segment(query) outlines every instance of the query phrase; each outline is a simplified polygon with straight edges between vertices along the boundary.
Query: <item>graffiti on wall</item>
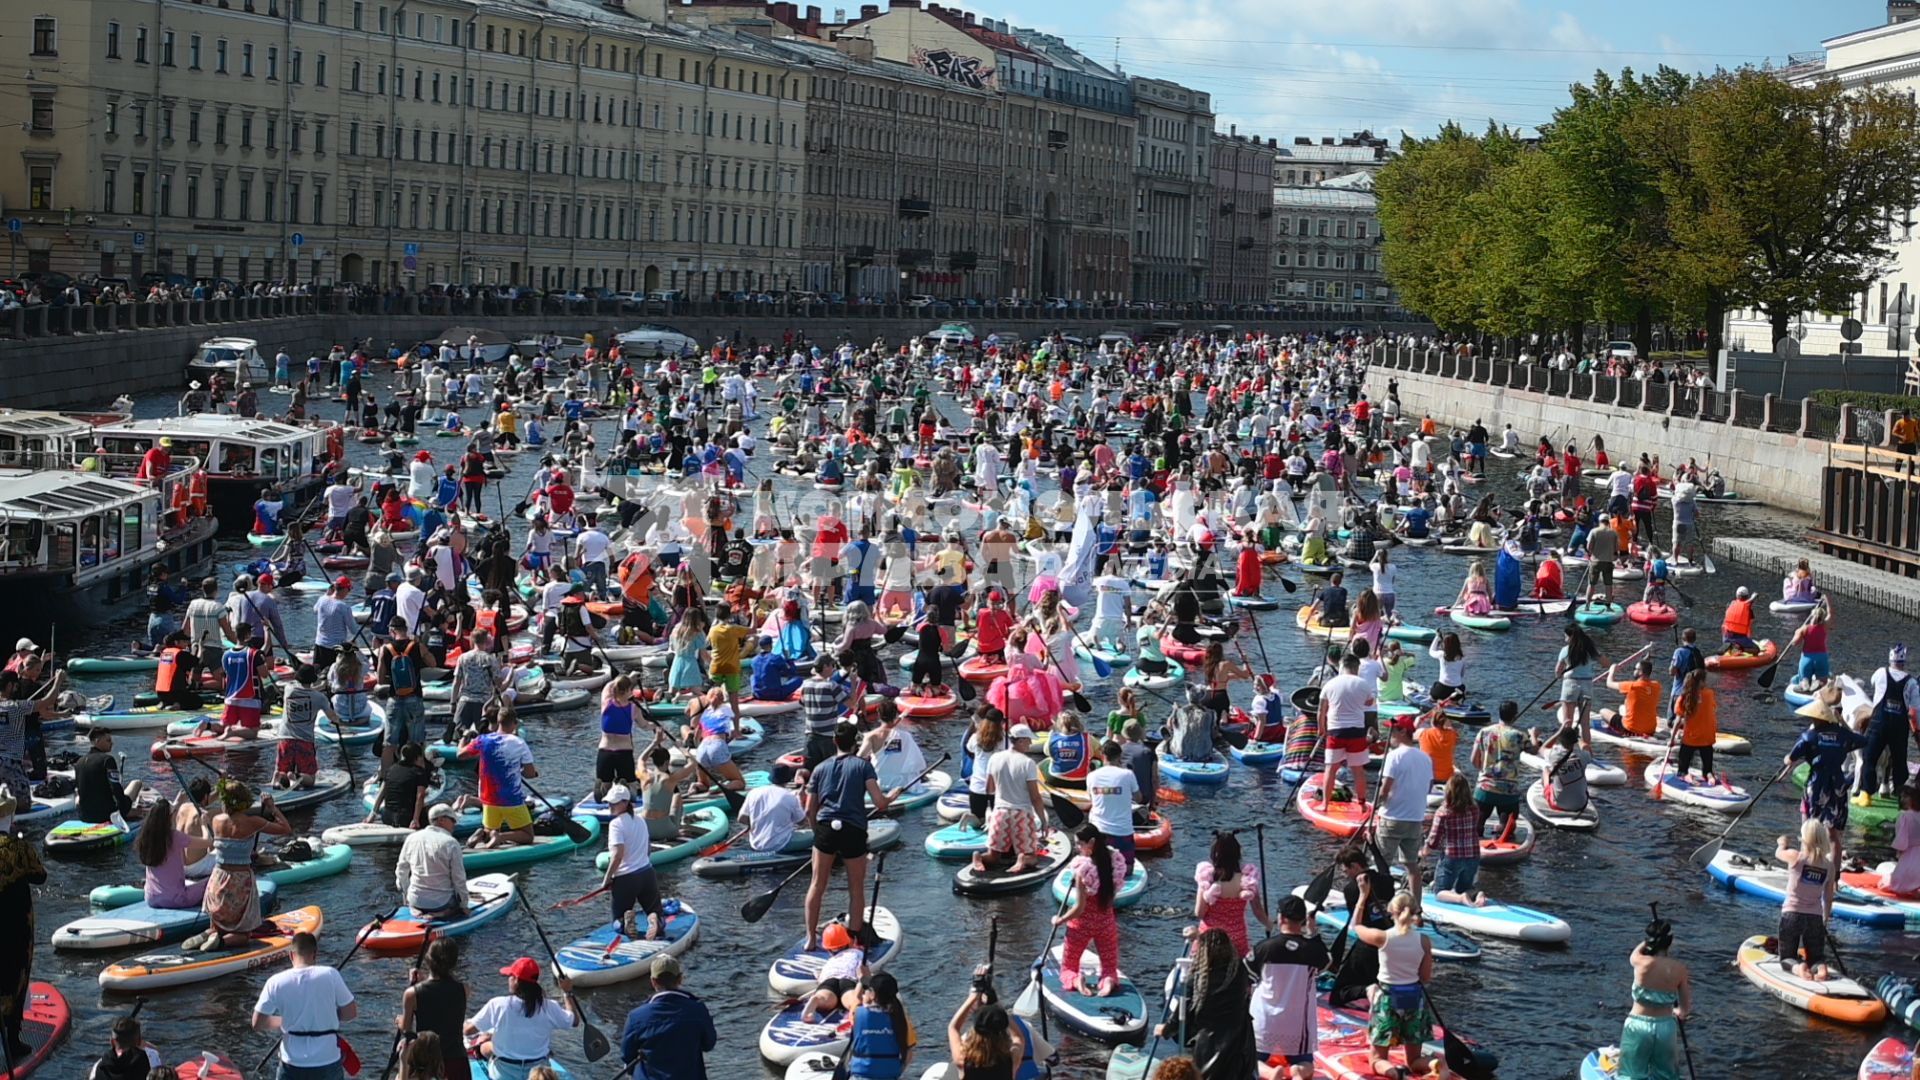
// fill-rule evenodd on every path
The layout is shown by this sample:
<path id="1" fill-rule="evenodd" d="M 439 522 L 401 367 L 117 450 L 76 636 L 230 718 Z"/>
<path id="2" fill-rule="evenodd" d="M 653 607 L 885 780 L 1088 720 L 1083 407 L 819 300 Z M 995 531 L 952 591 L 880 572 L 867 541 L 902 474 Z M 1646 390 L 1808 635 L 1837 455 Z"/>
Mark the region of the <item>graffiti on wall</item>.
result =
<path id="1" fill-rule="evenodd" d="M 994 85 L 995 70 L 985 59 L 959 54 L 944 48 L 913 50 L 913 60 L 928 73 L 978 91 Z"/>

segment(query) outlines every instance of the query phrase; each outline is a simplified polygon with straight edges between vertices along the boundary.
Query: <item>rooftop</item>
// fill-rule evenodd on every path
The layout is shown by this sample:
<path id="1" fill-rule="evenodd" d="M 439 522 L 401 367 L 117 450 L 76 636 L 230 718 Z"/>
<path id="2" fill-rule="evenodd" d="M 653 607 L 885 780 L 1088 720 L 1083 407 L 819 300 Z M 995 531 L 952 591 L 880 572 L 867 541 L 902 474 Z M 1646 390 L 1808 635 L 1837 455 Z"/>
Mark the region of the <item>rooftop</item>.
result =
<path id="1" fill-rule="evenodd" d="M 135 483 L 67 470 L 0 469 L 0 511 L 15 517 L 40 518 L 78 516 L 130 503 L 151 493 L 151 489 Z"/>
<path id="2" fill-rule="evenodd" d="M 97 431 L 102 435 L 128 434 L 238 440 L 257 443 L 278 443 L 322 434 L 321 429 L 297 427 L 279 422 L 222 414 L 199 413 L 188 416 L 130 420 L 101 427 Z"/>

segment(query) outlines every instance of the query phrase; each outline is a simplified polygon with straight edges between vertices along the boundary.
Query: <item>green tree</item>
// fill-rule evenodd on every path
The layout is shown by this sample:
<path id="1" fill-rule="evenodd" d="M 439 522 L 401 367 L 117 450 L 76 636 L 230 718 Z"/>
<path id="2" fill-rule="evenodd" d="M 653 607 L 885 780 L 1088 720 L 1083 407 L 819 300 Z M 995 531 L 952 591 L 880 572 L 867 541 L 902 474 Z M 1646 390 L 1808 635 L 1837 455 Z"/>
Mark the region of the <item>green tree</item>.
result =
<path id="1" fill-rule="evenodd" d="M 1770 72 L 1746 69 L 1711 76 L 1690 96 L 1685 107 L 1684 186 L 1695 188 L 1695 199 L 1668 200 L 1668 219 L 1682 263 L 1702 268 L 1702 280 L 1726 274 L 1724 299 L 1733 306 L 1753 306 L 1766 313 L 1777 343 L 1798 313 L 1813 310 L 1842 311 L 1892 264 L 1893 225 L 1920 201 L 1920 111 L 1904 94 L 1878 89 L 1845 90 L 1835 81 L 1793 86 Z"/>
<path id="2" fill-rule="evenodd" d="M 1375 183 L 1382 230 L 1387 237 L 1382 266 L 1407 307 L 1425 314 L 1443 328 L 1458 330 L 1480 327 L 1487 312 L 1475 280 L 1477 246 L 1489 238 L 1484 225 L 1474 219 L 1470 199 L 1491 187 L 1497 174 L 1519 154 L 1521 143 L 1510 131 L 1491 123 L 1485 135 L 1473 135 L 1451 122 L 1430 139 L 1404 138 L 1400 154 L 1382 170 Z"/>

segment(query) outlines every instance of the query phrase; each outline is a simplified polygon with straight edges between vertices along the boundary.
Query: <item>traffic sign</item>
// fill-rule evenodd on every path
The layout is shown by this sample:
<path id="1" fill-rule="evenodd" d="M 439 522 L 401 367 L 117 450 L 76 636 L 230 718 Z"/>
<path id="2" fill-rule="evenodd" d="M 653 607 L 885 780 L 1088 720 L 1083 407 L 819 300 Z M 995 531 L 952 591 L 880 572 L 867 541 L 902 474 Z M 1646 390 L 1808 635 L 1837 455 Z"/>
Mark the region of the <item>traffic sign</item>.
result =
<path id="1" fill-rule="evenodd" d="M 6 224 L 8 231 L 13 233 L 17 233 L 21 232 L 23 227 L 21 219 L 17 217 L 12 217 L 7 219 Z"/>
<path id="2" fill-rule="evenodd" d="M 289 238 L 289 242 L 294 248 L 298 248 L 304 245 L 305 240 L 303 234 L 298 232 L 293 232 Z"/>
<path id="3" fill-rule="evenodd" d="M 1850 317 L 1842 321 L 1840 328 L 1841 336 L 1848 341 L 1856 341 L 1862 336 L 1864 328 L 1860 320 Z"/>
<path id="4" fill-rule="evenodd" d="M 417 258 L 411 255 L 403 257 L 403 268 L 407 270 L 417 270 Z"/>
<path id="5" fill-rule="evenodd" d="M 403 255 L 409 258 L 417 257 L 420 253 L 419 249 L 420 245 L 414 242 L 409 242 L 404 244 Z"/>
<path id="6" fill-rule="evenodd" d="M 143 231 L 135 231 L 132 237 L 132 245 L 135 250 L 144 250 L 147 240 L 147 234 Z"/>

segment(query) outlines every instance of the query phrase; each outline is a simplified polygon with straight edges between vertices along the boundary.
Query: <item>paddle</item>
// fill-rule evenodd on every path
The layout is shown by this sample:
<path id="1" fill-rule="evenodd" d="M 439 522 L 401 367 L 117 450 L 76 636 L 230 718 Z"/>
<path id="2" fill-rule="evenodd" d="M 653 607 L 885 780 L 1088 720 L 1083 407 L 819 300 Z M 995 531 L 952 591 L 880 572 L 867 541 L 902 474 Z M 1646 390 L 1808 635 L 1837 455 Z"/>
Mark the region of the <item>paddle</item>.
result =
<path id="1" fill-rule="evenodd" d="M 698 853 L 699 857 L 706 858 L 712 857 L 728 850 L 730 846 L 748 832 L 748 828 L 741 828 L 720 842 Z"/>
<path id="2" fill-rule="evenodd" d="M 1656 802 L 1664 799 L 1664 782 L 1671 759 L 1673 750 L 1683 726 L 1677 715 L 1670 722 L 1670 731 L 1657 780 L 1649 793 Z"/>
<path id="3" fill-rule="evenodd" d="M 574 907 L 586 902 L 598 896 L 607 891 L 607 887 L 603 885 L 577 897 L 556 902 L 549 907 L 550 911 Z"/>
<path id="4" fill-rule="evenodd" d="M 1042 987 L 1044 966 L 1060 924 L 1051 920 L 1052 924 L 1049 935 L 1031 966 L 1029 980 L 1012 1007 L 1012 1012 L 1019 1016 L 1028 1017 L 1040 1015 L 1042 1006 Z M 1056 918 L 1065 914 L 1073 899 L 1075 886 L 1070 883 L 1056 913 Z"/>
<path id="5" fill-rule="evenodd" d="M 1258 823 L 1255 828 L 1259 854 L 1259 861 L 1261 876 L 1261 911 L 1270 915 L 1271 910 L 1268 905 L 1268 876 L 1266 862 L 1265 833 L 1265 823 Z"/>
<path id="6" fill-rule="evenodd" d="M 337 970 L 346 966 L 356 954 L 370 935 L 366 931 L 377 927 L 395 915 L 404 905 L 404 898 L 399 901 L 384 915 L 374 918 L 361 933 L 355 935 L 355 939 L 351 947 L 339 962 L 332 966 Z M 283 1027 L 271 1048 L 259 1060 L 252 1071 L 253 1075 L 263 1073 L 269 1060 L 277 1053 L 284 1040 L 286 1032 Z M 0 1044 L 6 1043 L 6 1039 L 0 1039 Z"/>
<path id="7" fill-rule="evenodd" d="M 611 1043 L 607 1036 L 590 1021 L 572 993 L 568 992 L 567 997 L 573 1011 L 583 1028 L 582 1040 L 584 1053 L 589 1062 L 598 1061 L 611 1051 Z M 549 939 L 532 906 L 525 888 L 517 890 L 518 896 L 550 959 L 556 978 L 564 977 L 564 972 Z"/>
<path id="8" fill-rule="evenodd" d="M 385 1080 L 395 1067 L 403 1043 L 404 1030 L 396 1030 L 387 1062 L 380 1074 L 380 1080 Z M 423 935 L 421 946 L 410 967 L 417 972 L 424 960 L 425 953 L 435 938 L 434 934 L 428 933 Z"/>
<path id="9" fill-rule="evenodd" d="M 943 752 L 940 758 L 924 769 L 912 780 L 894 789 L 895 794 L 904 793 L 923 781 L 931 774 L 951 759 L 951 752 Z M 901 811 L 895 806 L 891 804 L 883 814 L 889 816 Z"/>
<path id="10" fill-rule="evenodd" d="M 1771 689 L 1781 663 L 1793 649 L 1802 645 L 1805 635 L 1804 631 L 1812 624 L 1813 611 L 1805 618 L 1786 649 L 1780 649 L 1773 662 L 1761 672 L 1756 681 L 1762 689 Z M 1814 611 L 1820 610 L 1817 603 Z"/>
<path id="11" fill-rule="evenodd" d="M 1065 829 L 1070 832 L 1075 831 L 1087 820 L 1087 815 L 1071 800 L 1055 792 L 1049 792 L 1048 796 L 1051 807 Z"/>
<path id="12" fill-rule="evenodd" d="M 1154 1037 L 1147 1050 L 1140 1074 L 1143 1080 L 1153 1075 L 1153 1063 L 1157 1054 L 1157 1047 L 1162 1038 L 1162 1030 L 1172 1018 L 1176 1002 L 1181 995 L 1184 976 L 1179 967 L 1179 963 L 1190 955 L 1196 938 L 1189 938 L 1183 946 L 1181 956 L 1176 959 L 1171 986 L 1163 1006 L 1162 1021 L 1154 1027 Z"/>
<path id="13" fill-rule="evenodd" d="M 1066 626 L 1076 645 L 1083 651 L 1090 661 L 1097 675 L 1103 679 L 1110 678 L 1113 673 L 1112 665 L 1097 655 L 1094 649 L 1081 640 L 1080 636 L 1071 622 L 1067 622 Z"/>
<path id="14" fill-rule="evenodd" d="M 1442 1018 L 1435 1006 L 1429 987 L 1422 986 L 1427 1006 L 1436 1024 L 1442 1028 L 1445 1058 L 1449 1069 L 1454 1075 L 1470 1080 L 1492 1080 L 1494 1071 Z"/>
<path id="15" fill-rule="evenodd" d="M 752 898 L 741 907 L 741 918 L 748 923 L 756 923 L 764 917 L 775 901 L 783 888 L 801 874 L 809 872 L 811 868 L 811 862 L 801 865 L 769 890 Z"/>
<path id="16" fill-rule="evenodd" d="M 1065 684 L 1069 683 L 1063 668 L 1052 654 L 1052 650 L 1046 646 L 1044 638 L 1041 638 L 1041 652 L 1063 683 L 1063 689 L 1077 711 L 1084 714 L 1091 712 L 1091 703 L 1081 692 Z M 1107 675 L 1111 674 L 1110 666 Z"/>
<path id="17" fill-rule="evenodd" d="M 578 846 L 590 841 L 594 834 L 584 826 L 580 825 L 571 815 L 564 814 L 545 796 L 522 777 L 521 785 L 544 805 L 552 813 L 559 817 L 564 831 L 570 840 Z"/>
<path id="18" fill-rule="evenodd" d="M 715 777 L 696 761 L 695 768 L 708 784 L 718 790 L 728 807 L 728 817 L 737 818 L 745 801 L 744 793 L 728 786 Z M 675 740 L 671 733 L 648 713 L 646 707 L 642 704 L 640 711 L 644 718 L 672 744 Z"/>
<path id="19" fill-rule="evenodd" d="M 1580 588 L 1574 595 L 1582 597 L 1582 602 L 1578 604 L 1570 604 L 1565 613 L 1565 621 L 1570 624 L 1576 622 L 1575 611 L 1590 602 L 1591 597 L 1587 590 L 1590 583 L 1593 562 L 1589 561 L 1583 571 Z"/>
<path id="20" fill-rule="evenodd" d="M 1725 839 L 1761 799 L 1767 790 L 1791 771 L 1795 763 L 1788 762 L 1772 777 L 1738 813 L 1719 836 L 1695 849 L 1688 859 L 1696 869 L 1705 869 L 1718 854 Z"/>

